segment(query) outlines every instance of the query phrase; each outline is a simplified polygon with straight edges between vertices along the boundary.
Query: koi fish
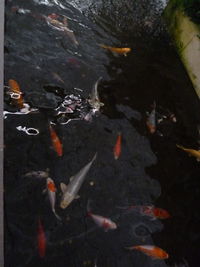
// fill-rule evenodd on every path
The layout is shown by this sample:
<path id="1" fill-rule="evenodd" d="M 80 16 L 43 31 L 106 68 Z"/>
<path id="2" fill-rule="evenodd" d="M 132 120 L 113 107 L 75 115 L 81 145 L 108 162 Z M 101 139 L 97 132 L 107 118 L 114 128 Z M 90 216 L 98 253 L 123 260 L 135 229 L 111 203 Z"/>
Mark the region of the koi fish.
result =
<path id="1" fill-rule="evenodd" d="M 61 220 L 61 219 L 57 214 L 55 210 L 56 194 L 56 188 L 54 182 L 51 178 L 47 178 L 47 189 L 50 202 L 52 210 L 52 211 L 56 217 L 57 219 Z"/>
<path id="2" fill-rule="evenodd" d="M 117 227 L 116 223 L 111 220 L 111 219 L 98 215 L 96 215 L 90 212 L 88 212 L 88 216 L 92 218 L 95 223 L 100 227 L 104 229 L 105 233 L 106 232 L 109 230 L 113 230 L 117 229 Z"/>
<path id="3" fill-rule="evenodd" d="M 68 36 L 75 45 L 79 45 L 78 41 L 77 41 L 73 31 L 68 28 L 67 18 L 65 17 L 63 21 L 64 22 L 61 22 L 54 18 L 54 19 L 49 16 L 48 17 L 44 15 L 44 17 L 46 20 L 47 24 L 48 24 L 57 30 L 62 31 Z"/>
<path id="4" fill-rule="evenodd" d="M 164 210 L 166 209 L 159 208 L 152 206 L 141 206 L 139 205 L 135 206 L 133 205 L 127 208 L 125 207 L 118 207 L 122 209 L 127 209 L 129 211 L 133 209 L 136 209 L 141 215 L 148 216 L 152 218 L 152 220 L 159 219 L 167 219 L 171 217 L 171 216 L 168 211 Z"/>
<path id="5" fill-rule="evenodd" d="M 154 221 L 156 218 L 161 219 L 166 219 L 171 217 L 171 216 L 168 211 L 165 210 L 161 208 L 157 208 L 153 206 L 142 206 L 140 210 L 140 212 L 144 214 L 145 215 L 152 217 Z"/>
<path id="6" fill-rule="evenodd" d="M 72 201 L 76 198 L 78 198 L 77 194 L 80 188 L 83 183 L 86 176 L 91 167 L 92 164 L 96 158 L 97 154 L 98 153 L 96 153 L 91 161 L 87 164 L 75 175 L 70 178 L 70 182 L 67 186 L 63 183 L 60 184 L 61 189 L 63 194 L 60 204 L 60 207 L 63 209 L 67 208 Z"/>
<path id="7" fill-rule="evenodd" d="M 49 174 L 49 169 L 45 170 L 47 171 L 32 171 L 25 174 L 24 177 L 30 177 L 35 176 L 39 178 L 48 178 Z"/>
<path id="8" fill-rule="evenodd" d="M 115 53 L 120 54 L 124 54 L 122 55 L 127 56 L 127 52 L 128 54 L 131 50 L 131 48 L 121 48 L 106 46 L 107 45 L 100 44 L 100 48 L 101 47 Z"/>
<path id="9" fill-rule="evenodd" d="M 41 258 L 45 258 L 44 257 L 46 253 L 46 238 L 42 223 L 41 222 L 40 218 L 38 221 L 38 233 L 37 237 L 38 249 L 39 255 Z"/>
<path id="10" fill-rule="evenodd" d="M 186 152 L 191 156 L 192 156 L 196 157 L 197 161 L 200 161 L 200 150 L 197 150 L 185 148 L 184 147 L 180 145 L 176 145 L 176 146 Z"/>
<path id="11" fill-rule="evenodd" d="M 24 106 L 24 101 L 22 96 L 22 92 L 21 92 L 19 84 L 17 83 L 18 82 L 12 79 L 9 79 L 8 84 L 10 88 L 10 91 L 19 95 L 19 98 L 17 99 L 13 99 L 13 103 L 19 108 L 22 109 Z"/>
<path id="12" fill-rule="evenodd" d="M 56 133 L 55 131 L 51 126 L 51 125 L 49 126 L 51 138 L 54 149 L 56 151 L 57 155 L 61 157 L 63 154 L 63 148 L 59 138 Z"/>
<path id="13" fill-rule="evenodd" d="M 102 81 L 102 77 L 100 77 L 95 83 L 91 92 L 90 97 L 88 101 L 89 103 L 95 111 L 99 111 L 101 106 L 105 105 L 104 104 L 100 102 L 98 91 L 98 85 L 100 81 L 101 79 Z"/>
<path id="14" fill-rule="evenodd" d="M 165 251 L 158 247 L 151 245 L 140 245 L 138 246 L 137 246 L 130 247 L 126 248 L 131 250 L 135 249 L 142 252 L 147 255 L 154 259 L 165 259 L 169 258 L 169 255 Z"/>
<path id="15" fill-rule="evenodd" d="M 121 144 L 122 138 L 121 133 L 119 133 L 117 139 L 116 144 L 115 144 L 113 152 L 114 152 L 114 157 L 116 161 L 119 157 L 121 153 Z"/>
<path id="16" fill-rule="evenodd" d="M 156 109 L 155 111 L 156 107 L 156 103 L 154 101 L 153 108 L 153 109 L 149 115 L 146 121 L 146 125 L 148 129 L 151 134 L 155 133 L 156 129 Z"/>

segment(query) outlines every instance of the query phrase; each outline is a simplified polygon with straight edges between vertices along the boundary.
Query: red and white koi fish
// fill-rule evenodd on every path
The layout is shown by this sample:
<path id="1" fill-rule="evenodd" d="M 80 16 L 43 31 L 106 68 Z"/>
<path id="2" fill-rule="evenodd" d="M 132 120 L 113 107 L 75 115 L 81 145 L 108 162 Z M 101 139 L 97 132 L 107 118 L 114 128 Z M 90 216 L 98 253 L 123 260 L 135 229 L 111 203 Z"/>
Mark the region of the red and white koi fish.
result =
<path id="1" fill-rule="evenodd" d="M 152 218 L 152 220 L 159 219 L 167 219 L 171 217 L 171 216 L 167 210 L 160 208 L 159 208 L 152 206 L 148 205 L 150 206 L 135 205 L 137 206 L 132 205 L 132 206 L 125 208 L 127 207 L 119 207 L 128 211 L 133 210 L 131 209 L 136 209 L 141 215 L 148 216 Z"/>
<path id="2" fill-rule="evenodd" d="M 37 238 L 38 248 L 39 256 L 42 258 L 44 258 L 46 253 L 46 238 L 43 226 L 40 219 L 38 221 L 38 231 Z"/>
<path id="3" fill-rule="evenodd" d="M 151 134 L 155 133 L 156 129 L 156 103 L 154 100 L 153 109 L 149 115 L 148 116 L 146 121 L 146 125 L 148 129 Z"/>
<path id="4" fill-rule="evenodd" d="M 49 126 L 51 138 L 54 149 L 56 151 L 57 155 L 61 157 L 63 154 L 63 148 L 60 140 L 54 129 L 50 126 L 52 125 Z"/>
<path id="5" fill-rule="evenodd" d="M 56 194 L 57 189 L 56 188 L 54 182 L 51 178 L 47 178 L 47 190 L 51 206 L 52 210 L 52 211 L 56 217 L 57 219 L 61 220 L 61 219 L 57 214 L 55 210 Z"/>
<path id="6" fill-rule="evenodd" d="M 111 220 L 111 219 L 98 215 L 96 215 L 90 212 L 88 212 L 88 216 L 91 217 L 98 226 L 103 228 L 105 231 L 106 233 L 109 230 L 113 230 L 117 229 L 117 227 L 116 223 Z"/>
<path id="7" fill-rule="evenodd" d="M 116 143 L 113 150 L 114 154 L 114 157 L 116 161 L 119 157 L 121 153 L 121 147 L 122 137 L 121 133 L 119 133 L 117 139 Z"/>
<path id="8" fill-rule="evenodd" d="M 153 259 L 165 259 L 169 258 L 169 256 L 167 252 L 166 252 L 162 249 L 158 247 L 151 245 L 141 245 L 137 246 L 129 247 L 126 249 L 132 250 L 134 249 L 140 251 L 149 256 Z"/>
<path id="9" fill-rule="evenodd" d="M 117 227 L 116 223 L 111 220 L 111 219 L 98 215 L 96 215 L 91 212 L 90 205 L 89 206 L 90 202 L 91 201 L 88 201 L 87 208 L 87 215 L 92 218 L 95 223 L 100 227 L 104 229 L 105 233 L 106 232 L 109 230 L 113 230 L 117 229 Z"/>

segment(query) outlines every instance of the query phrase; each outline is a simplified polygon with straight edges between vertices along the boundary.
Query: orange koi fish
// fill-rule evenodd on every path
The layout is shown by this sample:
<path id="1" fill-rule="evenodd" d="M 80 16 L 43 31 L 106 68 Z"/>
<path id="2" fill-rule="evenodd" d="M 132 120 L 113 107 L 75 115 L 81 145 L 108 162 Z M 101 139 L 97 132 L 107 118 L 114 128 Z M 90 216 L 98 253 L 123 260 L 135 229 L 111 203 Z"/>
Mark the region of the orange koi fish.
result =
<path id="1" fill-rule="evenodd" d="M 117 139 L 116 143 L 113 150 L 114 154 L 114 157 L 116 161 L 119 157 L 121 153 L 121 144 L 122 138 L 121 133 L 119 133 Z"/>
<path id="2" fill-rule="evenodd" d="M 107 45 L 100 44 L 100 48 L 101 47 L 115 53 L 120 54 L 124 54 L 122 55 L 127 56 L 127 52 L 128 54 L 131 50 L 131 48 L 121 48 L 106 46 Z"/>
<path id="3" fill-rule="evenodd" d="M 153 109 L 149 115 L 146 121 L 146 125 L 148 129 L 151 134 L 155 133 L 156 129 L 156 104 L 154 101 L 153 108 Z"/>
<path id="4" fill-rule="evenodd" d="M 18 82 L 12 79 L 9 79 L 8 84 L 10 88 L 10 90 L 11 92 L 17 94 L 15 95 L 19 95 L 19 98 L 17 99 L 13 99 L 13 103 L 19 108 L 22 109 L 24 106 L 24 101 L 22 96 L 22 92 L 21 92 L 19 84 L 17 83 Z"/>
<path id="5" fill-rule="evenodd" d="M 158 247 L 151 245 L 138 245 L 140 246 L 135 246 L 127 248 L 128 249 L 132 250 L 135 249 L 142 252 L 147 255 L 151 257 L 153 259 L 165 259 L 169 258 L 169 255 L 165 251 Z"/>
<path id="6" fill-rule="evenodd" d="M 37 237 L 38 247 L 39 256 L 42 258 L 44 258 L 44 257 L 46 253 L 46 238 L 42 223 L 41 222 L 40 218 L 38 221 L 38 233 Z"/>
<path id="7" fill-rule="evenodd" d="M 61 220 L 61 219 L 57 214 L 55 210 L 56 196 L 56 191 L 57 191 L 53 180 L 51 178 L 47 178 L 47 189 L 50 202 L 52 210 L 52 211 L 56 217 L 57 219 Z"/>
<path id="8" fill-rule="evenodd" d="M 61 157 L 63 154 L 63 150 L 62 145 L 59 138 L 56 133 L 55 131 L 51 126 L 50 124 L 49 129 L 50 127 L 50 133 L 53 146 L 55 151 L 56 151 L 57 155 Z"/>
<path id="9" fill-rule="evenodd" d="M 185 148 L 184 147 L 180 145 L 176 145 L 176 146 L 186 152 L 191 156 L 192 156 L 196 157 L 197 161 L 200 161 L 200 150 L 197 150 Z"/>

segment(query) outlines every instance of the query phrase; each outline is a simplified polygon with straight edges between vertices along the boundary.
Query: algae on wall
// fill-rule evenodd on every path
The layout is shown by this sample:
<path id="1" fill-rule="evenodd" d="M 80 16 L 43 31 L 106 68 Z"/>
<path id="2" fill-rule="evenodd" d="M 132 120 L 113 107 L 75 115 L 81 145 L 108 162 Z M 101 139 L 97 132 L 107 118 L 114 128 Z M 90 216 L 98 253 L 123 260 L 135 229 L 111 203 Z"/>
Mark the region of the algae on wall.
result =
<path id="1" fill-rule="evenodd" d="M 186 13 L 186 7 L 189 6 L 184 4 L 185 0 L 170 0 L 163 14 L 166 21 L 169 32 L 173 39 L 178 53 L 186 69 L 196 91 L 200 99 L 200 26 L 198 23 L 194 23 L 191 18 L 188 17 Z M 190 1 L 192 5 L 193 0 L 187 0 L 187 2 Z M 200 0 L 196 0 L 199 1 L 200 5 Z"/>

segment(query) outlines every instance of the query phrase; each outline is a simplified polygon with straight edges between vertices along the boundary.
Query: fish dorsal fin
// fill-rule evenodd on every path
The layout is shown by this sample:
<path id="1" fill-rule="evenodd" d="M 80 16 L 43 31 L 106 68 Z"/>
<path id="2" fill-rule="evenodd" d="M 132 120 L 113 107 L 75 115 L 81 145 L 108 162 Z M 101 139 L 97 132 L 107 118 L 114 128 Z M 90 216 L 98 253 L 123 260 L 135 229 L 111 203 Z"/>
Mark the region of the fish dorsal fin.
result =
<path id="1" fill-rule="evenodd" d="M 67 189 L 67 185 L 63 183 L 60 183 L 60 187 L 62 192 L 65 193 Z"/>

